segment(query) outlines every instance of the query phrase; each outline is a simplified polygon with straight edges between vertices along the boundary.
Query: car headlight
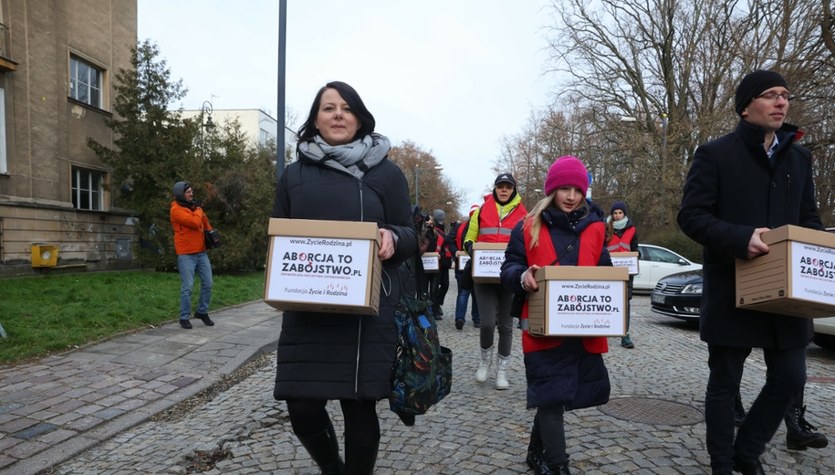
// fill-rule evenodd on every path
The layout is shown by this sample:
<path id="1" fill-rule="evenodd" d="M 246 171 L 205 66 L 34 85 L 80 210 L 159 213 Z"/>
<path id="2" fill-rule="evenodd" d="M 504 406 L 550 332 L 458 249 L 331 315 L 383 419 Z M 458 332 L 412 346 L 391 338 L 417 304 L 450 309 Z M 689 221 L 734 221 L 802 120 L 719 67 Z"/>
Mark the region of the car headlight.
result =
<path id="1" fill-rule="evenodd" d="M 681 293 L 686 294 L 702 294 L 703 283 L 696 283 L 694 284 L 689 284 L 684 287 L 681 292 Z"/>

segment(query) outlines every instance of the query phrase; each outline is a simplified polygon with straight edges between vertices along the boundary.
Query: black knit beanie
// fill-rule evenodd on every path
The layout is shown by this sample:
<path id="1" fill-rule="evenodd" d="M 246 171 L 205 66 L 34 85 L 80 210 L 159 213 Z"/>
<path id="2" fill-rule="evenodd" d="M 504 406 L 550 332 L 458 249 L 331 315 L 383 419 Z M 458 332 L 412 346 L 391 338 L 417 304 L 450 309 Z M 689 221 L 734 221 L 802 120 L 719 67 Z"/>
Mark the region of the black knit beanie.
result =
<path id="1" fill-rule="evenodd" d="M 771 88 L 781 86 L 788 89 L 788 86 L 784 78 L 778 72 L 763 70 L 756 70 L 746 75 L 741 81 L 736 89 L 735 98 L 735 110 L 739 116 L 747 105 L 757 96 L 763 92 Z"/>

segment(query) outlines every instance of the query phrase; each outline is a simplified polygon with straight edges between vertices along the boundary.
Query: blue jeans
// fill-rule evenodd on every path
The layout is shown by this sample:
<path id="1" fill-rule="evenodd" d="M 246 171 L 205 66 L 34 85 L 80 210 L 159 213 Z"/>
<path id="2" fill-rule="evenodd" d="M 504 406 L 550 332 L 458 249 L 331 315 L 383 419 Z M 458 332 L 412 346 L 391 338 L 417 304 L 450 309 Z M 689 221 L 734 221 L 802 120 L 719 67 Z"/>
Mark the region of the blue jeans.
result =
<path id="1" fill-rule="evenodd" d="M 195 270 L 200 281 L 200 294 L 197 309 L 197 313 L 207 314 L 211 298 L 213 281 L 210 261 L 207 252 L 200 253 L 179 255 L 177 260 L 179 273 L 181 278 L 180 307 L 180 319 L 183 320 L 189 319 L 191 312 L 191 297 L 194 284 Z"/>
<path id="2" fill-rule="evenodd" d="M 466 320 L 466 315 L 468 302 L 472 293 L 470 290 L 461 289 L 461 271 L 455 271 L 455 277 L 458 284 L 458 291 L 455 310 L 455 320 Z M 472 321 L 476 323 L 480 322 L 478 306 L 473 295 L 472 304 Z"/>

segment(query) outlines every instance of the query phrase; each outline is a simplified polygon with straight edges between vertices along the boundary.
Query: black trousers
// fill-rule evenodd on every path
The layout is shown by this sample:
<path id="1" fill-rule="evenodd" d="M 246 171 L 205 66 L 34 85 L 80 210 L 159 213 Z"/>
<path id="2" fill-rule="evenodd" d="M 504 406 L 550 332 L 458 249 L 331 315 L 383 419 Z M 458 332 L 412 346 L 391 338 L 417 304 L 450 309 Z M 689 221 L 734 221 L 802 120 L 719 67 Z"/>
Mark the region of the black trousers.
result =
<path id="1" fill-rule="evenodd" d="M 444 300 L 449 288 L 449 269 L 442 267 L 439 272 L 431 275 L 431 285 L 430 283 L 431 300 L 436 309 L 442 307 Z"/>
<path id="2" fill-rule="evenodd" d="M 567 445 L 566 441 L 564 423 L 564 406 L 560 405 L 544 407 L 537 408 L 535 417 L 533 430 L 538 430 L 540 435 L 543 448 L 543 459 L 552 467 L 556 467 L 560 465 L 564 465 L 568 463 Z"/>
<path id="3" fill-rule="evenodd" d="M 379 421 L 376 409 L 376 401 L 368 400 L 340 400 L 345 426 L 345 437 L 346 445 L 350 443 L 364 446 L 376 443 L 380 438 L 380 430 Z M 311 436 L 326 430 L 330 424 L 330 419 L 326 409 L 326 400 L 295 399 L 287 401 L 288 412 L 293 431 L 299 437 Z"/>
<path id="4" fill-rule="evenodd" d="M 805 384 L 806 376 L 806 347 L 783 350 L 763 349 L 767 369 L 765 383 L 734 438 L 734 408 L 746 359 L 753 349 L 749 348 L 708 345 L 709 355 L 708 363 L 710 371 L 705 400 L 706 442 L 713 471 L 731 470 L 735 457 L 742 461 L 753 461 L 758 459 L 780 425 L 788 409 Z"/>

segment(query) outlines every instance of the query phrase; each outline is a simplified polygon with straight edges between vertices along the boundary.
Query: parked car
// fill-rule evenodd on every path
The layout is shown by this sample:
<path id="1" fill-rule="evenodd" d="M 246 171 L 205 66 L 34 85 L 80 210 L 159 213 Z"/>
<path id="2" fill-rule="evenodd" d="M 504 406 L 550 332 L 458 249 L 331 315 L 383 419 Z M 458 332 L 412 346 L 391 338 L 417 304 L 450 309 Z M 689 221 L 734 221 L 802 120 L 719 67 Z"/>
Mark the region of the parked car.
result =
<path id="1" fill-rule="evenodd" d="M 826 318 L 818 318 L 813 320 L 814 328 L 814 336 L 813 341 L 820 347 L 830 350 L 835 351 L 835 317 L 830 317 Z"/>
<path id="2" fill-rule="evenodd" d="M 702 271 L 698 270 L 669 275 L 661 279 L 651 293 L 651 310 L 658 314 L 695 322 L 699 320 L 699 311 L 702 293 L 703 279 Z M 835 352 L 835 316 L 827 318 L 817 318 L 813 320 L 814 332 L 813 340 L 816 345 Z"/>
<path id="3" fill-rule="evenodd" d="M 702 294 L 703 280 L 702 270 L 698 269 L 669 275 L 660 279 L 651 293 L 651 310 L 655 313 L 694 322 L 698 321 Z"/>
<path id="4" fill-rule="evenodd" d="M 639 273 L 635 276 L 633 284 L 633 289 L 639 293 L 643 292 L 647 293 L 652 291 L 660 279 L 668 275 L 681 272 L 701 269 L 702 265 L 694 262 L 666 248 L 649 244 L 639 244 L 640 259 L 639 260 Z"/>

